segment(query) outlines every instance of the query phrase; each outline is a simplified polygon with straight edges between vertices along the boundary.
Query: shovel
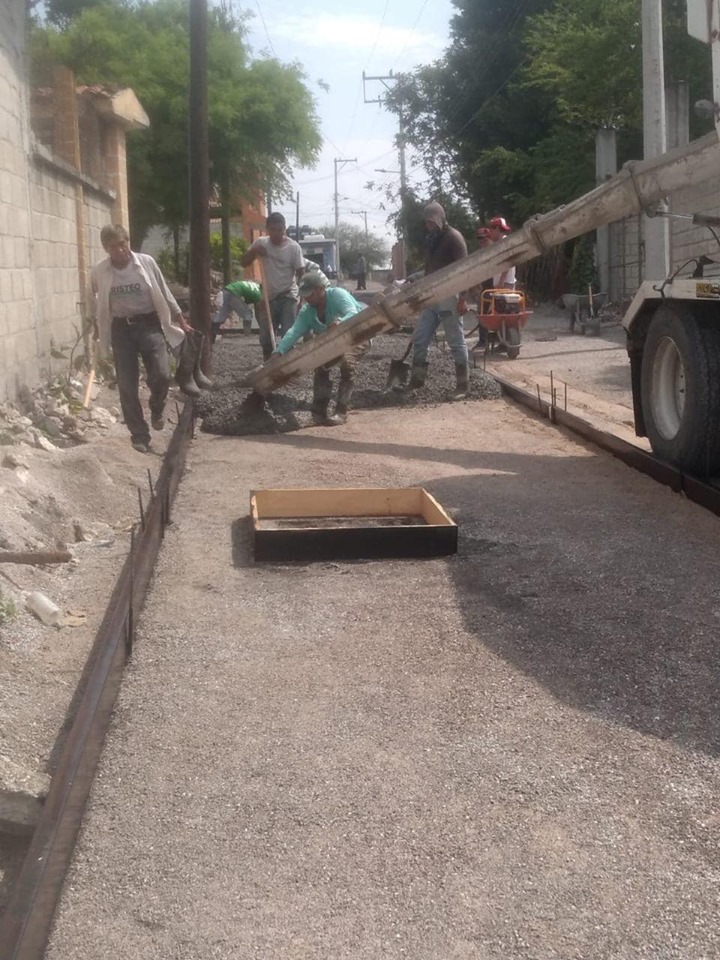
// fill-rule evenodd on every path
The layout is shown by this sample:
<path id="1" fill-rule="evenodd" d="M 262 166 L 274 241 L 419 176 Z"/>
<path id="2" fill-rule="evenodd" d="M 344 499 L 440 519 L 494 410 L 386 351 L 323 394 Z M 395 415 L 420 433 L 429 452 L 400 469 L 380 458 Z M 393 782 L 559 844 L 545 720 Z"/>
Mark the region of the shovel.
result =
<path id="1" fill-rule="evenodd" d="M 409 364 L 405 362 L 409 355 L 413 346 L 413 338 L 411 338 L 405 352 L 400 360 L 395 359 L 391 360 L 388 376 L 385 388 L 386 391 L 394 390 L 406 386 L 409 381 L 411 369 Z"/>

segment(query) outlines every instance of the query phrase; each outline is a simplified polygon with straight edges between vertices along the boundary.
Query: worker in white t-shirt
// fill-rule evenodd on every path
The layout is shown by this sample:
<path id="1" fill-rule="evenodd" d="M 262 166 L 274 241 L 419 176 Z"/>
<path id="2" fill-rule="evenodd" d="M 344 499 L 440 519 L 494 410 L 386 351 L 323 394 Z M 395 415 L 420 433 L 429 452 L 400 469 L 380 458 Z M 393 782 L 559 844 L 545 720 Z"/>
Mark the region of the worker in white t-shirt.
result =
<path id="1" fill-rule="evenodd" d="M 285 217 L 277 211 L 269 215 L 266 220 L 267 236 L 257 238 L 240 260 L 242 267 L 249 267 L 257 258 L 261 261 L 271 317 L 266 319 L 264 302 L 258 304 L 261 343 L 264 359 L 268 359 L 273 350 L 270 334 L 270 322 L 281 337 L 291 328 L 294 322 L 299 301 L 297 280 L 304 274 L 305 257 L 299 244 L 287 236 Z"/>

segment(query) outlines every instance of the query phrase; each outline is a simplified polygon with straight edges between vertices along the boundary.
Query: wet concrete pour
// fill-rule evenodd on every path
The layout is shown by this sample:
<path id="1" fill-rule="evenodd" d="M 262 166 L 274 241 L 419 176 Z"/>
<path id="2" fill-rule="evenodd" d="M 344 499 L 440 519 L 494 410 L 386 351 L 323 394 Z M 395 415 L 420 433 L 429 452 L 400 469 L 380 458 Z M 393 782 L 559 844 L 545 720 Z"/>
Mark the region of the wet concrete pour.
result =
<path id="1" fill-rule="evenodd" d="M 204 432 L 225 435 L 255 435 L 291 432 L 311 425 L 312 376 L 308 375 L 283 387 L 269 396 L 262 408 L 246 402 L 250 392 L 239 384 L 260 359 L 260 348 L 256 337 L 233 336 L 223 338 L 215 347 L 213 376 L 215 386 L 196 403 Z M 449 351 L 437 346 L 431 347 L 429 358 L 430 365 L 427 385 L 420 391 L 385 391 L 391 359 L 400 359 L 407 345 L 406 336 L 389 335 L 375 338 L 370 349 L 359 365 L 352 405 L 354 410 L 388 408 L 413 408 L 451 402 L 455 379 L 454 362 Z M 494 378 L 471 365 L 469 399 L 498 399 L 500 390 Z M 337 388 L 338 371 L 332 373 L 334 393 Z"/>

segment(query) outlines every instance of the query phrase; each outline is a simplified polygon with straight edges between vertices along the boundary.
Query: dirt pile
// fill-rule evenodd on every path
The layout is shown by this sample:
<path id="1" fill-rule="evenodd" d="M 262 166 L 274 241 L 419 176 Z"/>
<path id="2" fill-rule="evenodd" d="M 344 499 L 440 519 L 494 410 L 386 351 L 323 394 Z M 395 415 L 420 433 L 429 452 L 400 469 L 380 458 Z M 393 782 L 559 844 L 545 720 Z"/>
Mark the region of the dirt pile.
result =
<path id="1" fill-rule="evenodd" d="M 257 336 L 226 336 L 215 345 L 213 377 L 215 386 L 197 401 L 197 411 L 203 421 L 202 428 L 206 432 L 225 435 L 252 435 L 287 432 L 311 426 L 312 376 L 308 375 L 283 387 L 268 397 L 263 408 L 258 409 L 247 403 L 248 389 L 241 386 L 242 380 L 262 359 Z M 451 402 L 455 379 L 454 362 L 450 353 L 443 345 L 432 347 L 429 356 L 430 367 L 427 383 L 423 391 L 385 391 L 390 359 L 401 359 L 407 345 L 406 336 L 389 335 L 375 338 L 370 349 L 359 365 L 352 405 L 353 410 L 388 408 L 414 408 Z M 497 399 L 501 394 L 494 378 L 471 365 L 468 400 Z M 332 374 L 336 386 L 338 372 Z"/>

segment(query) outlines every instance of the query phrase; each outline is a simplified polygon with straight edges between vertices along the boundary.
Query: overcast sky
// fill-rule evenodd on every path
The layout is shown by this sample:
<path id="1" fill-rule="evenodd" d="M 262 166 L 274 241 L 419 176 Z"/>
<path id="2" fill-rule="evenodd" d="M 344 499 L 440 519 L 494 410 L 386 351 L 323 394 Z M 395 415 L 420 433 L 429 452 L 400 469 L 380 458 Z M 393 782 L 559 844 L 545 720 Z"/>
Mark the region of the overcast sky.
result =
<path id="1" fill-rule="evenodd" d="M 355 0 L 332 4 L 289 3 L 284 0 L 245 0 L 246 8 L 255 14 L 249 25 L 249 42 L 255 55 L 267 52 L 284 62 L 299 61 L 307 74 L 309 87 L 315 92 L 324 140 L 319 162 L 315 170 L 298 170 L 292 188 L 300 193 L 300 222 L 312 226 L 334 222 L 334 158 L 357 158 L 357 163 L 346 164 L 338 173 L 340 219 L 364 228 L 364 217 L 352 211 L 367 211 L 369 229 L 391 241 L 395 237 L 386 224 L 387 213 L 379 209 L 383 197 L 364 188 L 369 179 L 378 182 L 398 179 L 397 174 L 385 175 L 375 172 L 375 168 L 398 171 L 398 156 L 392 140 L 398 129 L 394 116 L 376 104 L 364 104 L 362 74 L 381 75 L 408 70 L 439 57 L 447 44 L 449 22 L 454 10 L 449 0 Z M 273 206 L 285 214 L 289 223 L 295 223 L 295 206 L 281 203 Z M 383 91 L 380 82 L 367 82 L 366 97 L 375 99 Z M 409 179 L 413 181 L 412 168 L 418 159 L 408 156 Z M 323 81 L 331 87 L 326 94 L 316 82 Z"/>

